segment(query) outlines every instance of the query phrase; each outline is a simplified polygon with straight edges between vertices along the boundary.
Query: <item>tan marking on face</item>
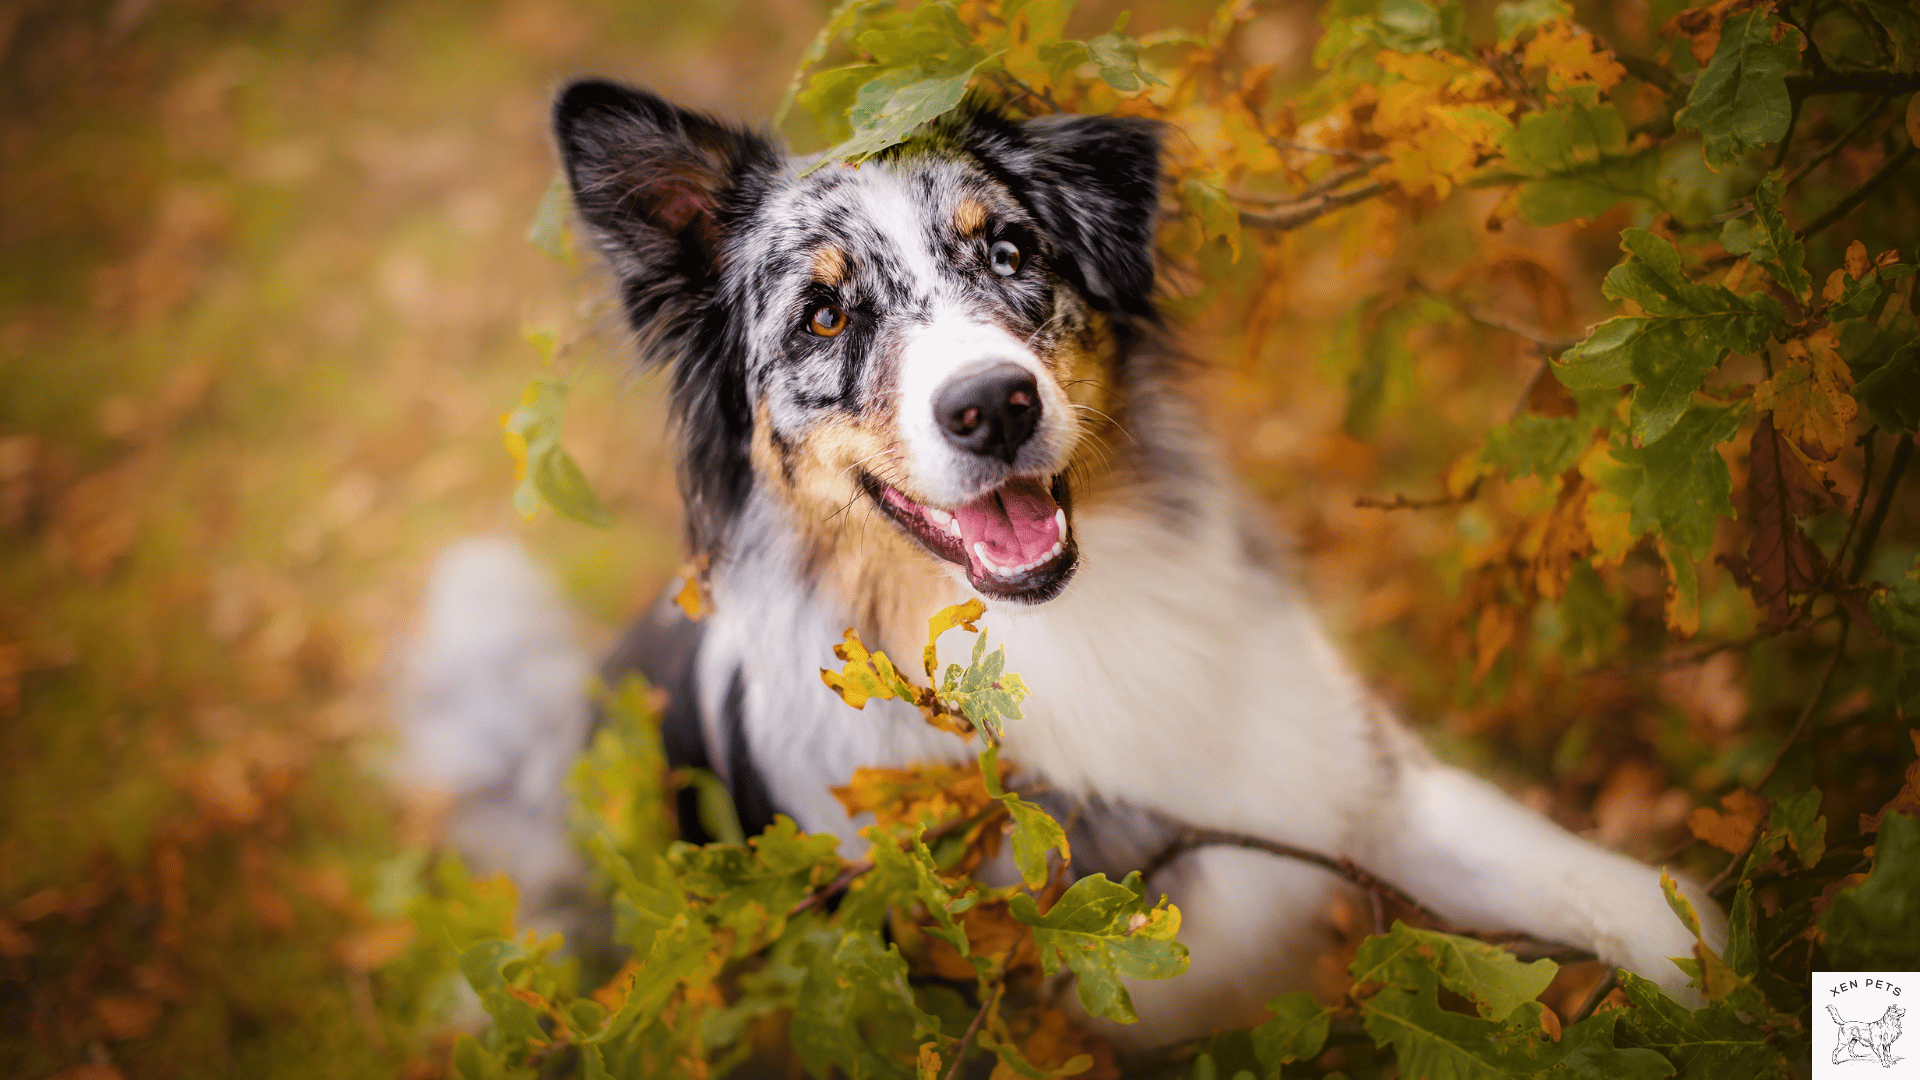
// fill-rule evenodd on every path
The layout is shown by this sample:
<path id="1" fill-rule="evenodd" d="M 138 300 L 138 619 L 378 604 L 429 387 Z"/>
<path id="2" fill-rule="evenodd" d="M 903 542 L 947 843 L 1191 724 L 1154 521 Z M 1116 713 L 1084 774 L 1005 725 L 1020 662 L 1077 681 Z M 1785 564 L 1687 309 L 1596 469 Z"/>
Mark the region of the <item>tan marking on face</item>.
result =
<path id="1" fill-rule="evenodd" d="M 813 280 L 828 286 L 838 286 L 844 281 L 847 271 L 847 262 L 844 253 L 836 247 L 826 245 L 815 250 L 812 263 Z"/>
<path id="2" fill-rule="evenodd" d="M 962 237 L 969 237 L 977 234 L 985 228 L 988 218 L 988 208 L 976 198 L 964 198 L 956 205 L 953 215 L 953 226 Z"/>

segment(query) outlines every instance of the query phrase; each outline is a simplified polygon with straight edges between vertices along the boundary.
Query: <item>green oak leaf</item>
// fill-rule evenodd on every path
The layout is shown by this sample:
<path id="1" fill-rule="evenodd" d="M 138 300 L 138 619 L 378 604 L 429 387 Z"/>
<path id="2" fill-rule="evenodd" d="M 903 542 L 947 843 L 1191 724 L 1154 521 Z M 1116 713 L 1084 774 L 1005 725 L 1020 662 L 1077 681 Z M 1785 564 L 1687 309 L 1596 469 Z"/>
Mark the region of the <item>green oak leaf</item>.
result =
<path id="1" fill-rule="evenodd" d="M 995 746 L 983 748 L 979 759 L 988 794 L 1003 803 L 1012 818 L 1011 846 L 1016 865 L 1029 888 L 1041 888 L 1048 879 L 1047 852 L 1058 849 L 1064 863 L 1071 861 L 1071 852 L 1065 830 L 1040 807 L 1002 789 Z"/>
<path id="2" fill-rule="evenodd" d="M 1483 438 L 1476 460 L 1484 468 L 1496 470 L 1510 478 L 1533 476 L 1546 480 L 1556 477 L 1572 467 L 1591 441 L 1595 428 L 1603 424 L 1618 398 L 1612 391 L 1572 391 L 1576 404 L 1576 415 L 1569 417 L 1550 417 L 1528 412 L 1521 413 L 1508 422 L 1490 429 Z"/>
<path id="3" fill-rule="evenodd" d="M 1683 1080 L 1712 1080 L 1723 1077 L 1754 1077 L 1779 1075 L 1781 1057 L 1766 1041 L 1766 1031 L 1742 1018 L 1731 1005 L 1719 1001 L 1692 1012 L 1666 995 L 1655 983 L 1625 970 L 1620 975 L 1621 987 L 1632 1008 L 1618 1031 L 1618 1041 L 1623 1045 L 1654 1050 L 1674 1065 Z"/>
<path id="4" fill-rule="evenodd" d="M 707 917 L 716 924 L 738 931 L 733 955 L 742 956 L 767 939 L 780 936 L 790 910 L 806 896 L 832 879 L 840 870 L 836 839 L 831 834 L 804 835 L 790 818 L 779 814 L 772 825 L 745 845 L 713 843 L 700 847 L 681 846 L 670 857 L 685 891 L 707 901 Z"/>
<path id="5" fill-rule="evenodd" d="M 1544 959 L 1524 964 L 1506 949 L 1454 935 L 1412 928 L 1397 920 L 1388 933 L 1368 938 L 1361 945 L 1350 970 L 1355 983 L 1377 983 L 1414 989 L 1423 983 L 1422 972 L 1432 972 L 1446 989 L 1474 1001 L 1483 1019 L 1504 1022 L 1521 1004 L 1535 1000 L 1553 979 L 1558 965 Z"/>
<path id="6" fill-rule="evenodd" d="M 532 379 L 521 395 L 520 403 L 507 416 L 503 424 L 509 451 L 514 454 L 521 476 L 513 495 L 514 508 L 525 518 L 531 518 L 543 502 L 561 514 L 596 528 L 612 527 L 615 519 L 598 497 L 580 469 L 561 444 L 563 413 L 570 387 L 563 381 L 550 375 Z"/>
<path id="7" fill-rule="evenodd" d="M 1145 901 L 1145 886 L 1137 870 L 1116 884 L 1100 873 L 1077 880 L 1043 916 L 1030 894 L 1015 894 L 1009 901 L 1013 918 L 1029 926 L 1045 974 L 1052 975 L 1069 968 L 1077 978 L 1077 996 L 1089 1013 L 1125 1024 L 1138 1020 L 1122 978 L 1161 979 L 1176 976 L 1188 968 L 1187 950 L 1174 939 L 1180 924 L 1179 910 L 1166 905 L 1150 906 Z"/>
<path id="8" fill-rule="evenodd" d="M 1726 222 L 1721 241 L 1730 253 L 1749 256 L 1754 262 L 1766 265 L 1775 280 L 1804 303 L 1811 303 L 1811 278 L 1805 267 L 1804 246 L 1797 231 L 1786 224 L 1781 207 L 1782 192 L 1780 177 L 1771 174 L 1762 180 L 1752 199 L 1754 209 L 1753 220 L 1737 219 Z M 1868 280 L 1878 281 L 1870 274 Z"/>
<path id="9" fill-rule="evenodd" d="M 937 694 L 944 704 L 963 713 L 973 723 L 990 731 L 997 736 L 1004 736 L 1004 719 L 1024 719 L 1019 706 L 1030 694 L 1019 674 L 1004 672 L 1004 646 L 989 654 L 985 652 L 986 635 L 982 633 L 976 637 L 970 665 L 964 670 L 950 664 Z"/>
<path id="10" fill-rule="evenodd" d="M 1668 436 L 1691 407 L 1693 395 L 1705 378 L 1730 352 L 1749 352 L 1761 347 L 1784 314 L 1776 301 L 1762 295 L 1743 298 L 1720 286 L 1695 283 L 1683 271 L 1678 251 L 1665 238 L 1638 228 L 1622 232 L 1622 247 L 1630 256 L 1607 274 L 1602 290 L 1608 297 L 1636 302 L 1647 314 L 1615 317 L 1597 325 L 1586 340 L 1568 350 L 1556 365 L 1555 374 L 1568 387 L 1597 388 L 1637 384 L 1631 408 L 1631 433 L 1637 444 L 1652 444 Z"/>
<path id="11" fill-rule="evenodd" d="M 1920 557 L 1916 557 L 1913 568 L 1883 591 L 1870 598 L 1868 608 L 1875 626 L 1890 640 L 1912 649 L 1920 646 Z"/>
<path id="12" fill-rule="evenodd" d="M 1875 840 L 1873 870 L 1866 882 L 1840 891 L 1818 924 L 1826 937 L 1826 953 L 1835 970 L 1912 971 L 1920 968 L 1920 901 L 1920 819 L 1895 811 L 1885 813 Z"/>
<path id="13" fill-rule="evenodd" d="M 1903 71 L 1913 71 L 1920 68 L 1920 11 L 1908 0 L 1859 0 L 1856 10 L 1864 12 L 1884 30 L 1893 49 L 1896 69 Z"/>
<path id="14" fill-rule="evenodd" d="M 1851 392 L 1876 425 L 1889 432 L 1911 433 L 1920 428 L 1920 341 L 1910 340 L 1901 345 L 1885 344 L 1882 348 L 1857 350 L 1848 348 L 1849 338 L 1866 337 L 1858 333 L 1841 337 L 1843 351 L 1856 380 Z M 1854 324 L 1864 324 L 1867 320 L 1859 319 Z M 1875 339 L 1871 345 L 1883 344 Z"/>
<path id="15" fill-rule="evenodd" d="M 1817 787 L 1806 791 L 1775 798 L 1770 808 L 1767 829 L 1784 835 L 1805 869 L 1811 869 L 1820 862 L 1826 851 L 1827 821 L 1820 811 L 1823 795 Z"/>
<path id="16" fill-rule="evenodd" d="M 1329 1031 L 1332 1011 L 1317 1004 L 1309 993 L 1298 992 L 1275 997 L 1264 1005 L 1273 1018 L 1252 1030 L 1251 1036 L 1256 1055 L 1263 1066 L 1275 1072 L 1285 1063 L 1311 1060 L 1320 1054 Z"/>
<path id="17" fill-rule="evenodd" d="M 1733 517 L 1730 473 L 1717 448 L 1737 433 L 1741 409 L 1696 405 L 1684 414 L 1665 440 L 1637 449 L 1616 438 L 1609 452 L 1622 467 L 1607 479 L 1609 489 L 1631 499 L 1630 532 L 1637 536 L 1651 531 L 1699 559 L 1708 554 L 1717 517 Z"/>
<path id="18" fill-rule="evenodd" d="M 1688 104 L 1675 115 L 1676 128 L 1701 132 L 1703 153 L 1709 168 L 1719 171 L 1737 162 L 1746 151 L 1778 141 L 1786 135 L 1791 119 L 1791 102 L 1784 75 L 1798 64 L 1802 38 L 1797 31 L 1774 19 L 1769 6 L 1731 17 L 1724 24 L 1716 51 L 1689 93 Z"/>
<path id="19" fill-rule="evenodd" d="M 907 981 L 907 966 L 896 946 L 884 944 L 878 932 L 820 927 L 810 932 L 805 976 L 789 1026 L 793 1050 L 811 1074 L 824 1079 L 835 1066 L 847 1080 L 910 1075 L 919 1043 L 939 1035 L 939 1019 L 920 1008 Z"/>
<path id="20" fill-rule="evenodd" d="M 1521 33 L 1561 19 L 1572 18 L 1572 6 L 1562 0 L 1510 0 L 1497 6 L 1494 13 L 1498 39 L 1503 45 L 1514 41 Z"/>

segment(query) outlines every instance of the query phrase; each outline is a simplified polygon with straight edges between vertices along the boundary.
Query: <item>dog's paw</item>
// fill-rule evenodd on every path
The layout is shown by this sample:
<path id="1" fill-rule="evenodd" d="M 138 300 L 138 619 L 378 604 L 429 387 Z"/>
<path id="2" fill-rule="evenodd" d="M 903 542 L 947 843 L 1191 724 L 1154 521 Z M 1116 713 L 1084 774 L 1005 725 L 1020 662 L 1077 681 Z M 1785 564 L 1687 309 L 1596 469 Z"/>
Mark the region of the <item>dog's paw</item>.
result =
<path id="1" fill-rule="evenodd" d="M 1679 893 L 1690 901 L 1699 920 L 1701 933 L 1698 939 L 1669 907 L 1656 873 L 1649 873 L 1644 882 L 1633 889 L 1631 898 L 1621 897 L 1610 920 L 1619 930 L 1615 940 L 1598 949 L 1603 958 L 1653 982 L 1677 1002 L 1691 1009 L 1700 1007 L 1705 1000 L 1673 959 L 1693 960 L 1697 941 L 1702 941 L 1717 953 L 1725 953 L 1728 933 L 1727 918 L 1702 885 L 1683 875 L 1674 875 Z"/>

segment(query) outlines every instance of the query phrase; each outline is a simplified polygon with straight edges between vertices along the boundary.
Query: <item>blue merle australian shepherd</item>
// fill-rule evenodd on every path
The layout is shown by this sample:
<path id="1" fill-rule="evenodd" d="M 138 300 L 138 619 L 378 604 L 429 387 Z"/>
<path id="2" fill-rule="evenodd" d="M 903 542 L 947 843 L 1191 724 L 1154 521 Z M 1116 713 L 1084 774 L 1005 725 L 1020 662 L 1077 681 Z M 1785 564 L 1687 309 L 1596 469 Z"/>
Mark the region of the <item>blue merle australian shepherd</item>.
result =
<path id="1" fill-rule="evenodd" d="M 637 669 L 671 693 L 665 735 L 675 764 L 709 764 L 727 783 L 750 834 L 780 812 L 860 853 L 859 827 L 828 791 L 861 767 L 968 761 L 971 750 L 897 701 L 850 710 L 818 679 L 846 627 L 895 656 L 917 654 L 931 612 L 976 596 L 1032 693 L 1004 751 L 1073 825 L 1074 871 L 1118 874 L 1147 865 L 1184 826 L 1249 834 L 1356 861 L 1462 925 L 1517 931 L 1587 949 L 1688 996 L 1672 957 L 1688 955 L 1693 940 L 1666 907 L 1656 871 L 1570 835 L 1483 781 L 1436 762 L 1355 677 L 1314 619 L 1176 378 L 1175 361 L 1153 303 L 1160 130 L 1141 119 L 1060 115 L 1017 121 L 972 107 L 861 166 L 809 169 L 770 139 L 607 81 L 581 81 L 559 94 L 552 122 L 577 209 L 609 265 L 645 361 L 669 368 L 688 543 L 710 566 L 710 616 L 694 624 L 663 603 L 617 645 L 606 673 Z M 581 689 L 587 677 L 550 590 L 513 546 L 489 540 L 460 545 L 439 566 L 412 669 L 406 739 L 416 778 L 462 795 L 453 838 L 542 891 L 571 873 L 558 822 L 558 778 L 588 723 Z M 1159 868 L 1149 885 L 1181 906 L 1192 968 L 1180 978 L 1132 986 L 1141 1021 L 1124 1039 L 1151 1044 L 1250 1019 L 1270 994 L 1306 986 L 1343 881 L 1309 864 L 1219 845 L 1191 851 Z M 1725 923 L 1694 889 L 1717 946 Z"/>

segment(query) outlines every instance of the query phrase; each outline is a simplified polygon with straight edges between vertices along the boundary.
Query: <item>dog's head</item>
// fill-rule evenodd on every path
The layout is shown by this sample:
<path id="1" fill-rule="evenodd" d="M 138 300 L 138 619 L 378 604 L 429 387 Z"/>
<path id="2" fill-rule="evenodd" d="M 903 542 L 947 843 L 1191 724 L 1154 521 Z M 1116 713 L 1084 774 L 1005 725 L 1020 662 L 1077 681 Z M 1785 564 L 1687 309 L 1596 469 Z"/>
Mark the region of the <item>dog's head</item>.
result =
<path id="1" fill-rule="evenodd" d="M 628 317 L 651 358 L 671 365 L 690 538 L 697 550 L 718 549 L 755 483 L 775 489 L 820 542 L 916 548 L 964 569 L 969 584 L 989 598 L 1042 602 L 1063 589 L 1078 560 L 1071 524 L 1073 477 L 1100 453 L 1122 339 L 1136 321 L 1152 320 L 1153 234 L 1159 186 L 1158 133 L 1150 121 L 1061 115 L 1015 123 L 983 109 L 965 109 L 916 140 L 854 168 L 828 167 L 808 173 L 767 138 L 681 110 L 650 94 L 604 81 L 571 84 L 555 102 L 554 128 L 577 206 L 618 278 Z"/>

